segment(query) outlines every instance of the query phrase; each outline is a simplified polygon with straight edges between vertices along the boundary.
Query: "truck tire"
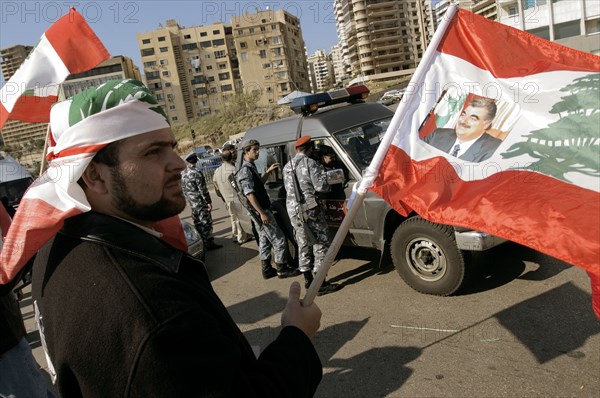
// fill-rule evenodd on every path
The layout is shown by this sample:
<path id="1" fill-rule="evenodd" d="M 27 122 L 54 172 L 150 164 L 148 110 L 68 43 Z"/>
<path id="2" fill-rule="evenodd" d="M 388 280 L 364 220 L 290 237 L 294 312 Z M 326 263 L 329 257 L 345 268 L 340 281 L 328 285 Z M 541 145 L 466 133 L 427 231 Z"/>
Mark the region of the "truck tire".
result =
<path id="1" fill-rule="evenodd" d="M 401 277 L 411 288 L 422 293 L 441 296 L 447 296 L 452 294 L 461 287 L 465 279 L 466 269 L 465 260 L 462 252 L 458 248 L 455 240 L 454 229 L 449 226 L 430 222 L 417 216 L 408 219 L 398 226 L 392 237 L 391 244 L 391 255 L 394 266 Z"/>

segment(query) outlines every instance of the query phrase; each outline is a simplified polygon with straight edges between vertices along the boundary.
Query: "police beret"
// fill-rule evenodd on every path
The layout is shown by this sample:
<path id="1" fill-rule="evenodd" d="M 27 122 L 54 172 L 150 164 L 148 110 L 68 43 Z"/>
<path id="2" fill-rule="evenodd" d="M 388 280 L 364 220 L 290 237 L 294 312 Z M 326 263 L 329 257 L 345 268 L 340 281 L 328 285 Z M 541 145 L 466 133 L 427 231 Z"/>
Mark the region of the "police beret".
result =
<path id="1" fill-rule="evenodd" d="M 301 147 L 306 145 L 311 142 L 312 137 L 308 135 L 298 138 L 295 143 L 295 148 Z"/>
<path id="2" fill-rule="evenodd" d="M 192 152 L 185 157 L 185 159 L 186 161 L 192 163 L 196 163 L 198 159 L 196 153 Z"/>
<path id="3" fill-rule="evenodd" d="M 257 140 L 253 139 L 246 139 L 248 140 L 244 140 L 241 144 L 241 148 L 245 150 L 246 149 L 252 146 L 256 145 L 260 146 L 259 142 Z"/>

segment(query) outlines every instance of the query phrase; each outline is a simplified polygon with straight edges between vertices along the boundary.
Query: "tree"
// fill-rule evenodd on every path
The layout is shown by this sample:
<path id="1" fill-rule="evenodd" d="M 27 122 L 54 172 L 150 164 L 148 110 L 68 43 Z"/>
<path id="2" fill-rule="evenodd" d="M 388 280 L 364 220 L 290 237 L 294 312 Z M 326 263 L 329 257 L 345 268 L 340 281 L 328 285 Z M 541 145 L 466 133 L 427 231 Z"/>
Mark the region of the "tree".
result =
<path id="1" fill-rule="evenodd" d="M 559 115 L 559 119 L 545 128 L 533 131 L 525 135 L 527 141 L 513 144 L 502 156 L 508 158 L 526 155 L 537 160 L 524 168 L 540 172 L 571 183 L 566 174 L 576 172 L 590 176 L 600 176 L 599 130 L 600 122 L 600 72 L 575 79 L 572 83 L 559 90 L 568 94 L 562 97 L 560 102 L 553 105 L 549 113 Z"/>

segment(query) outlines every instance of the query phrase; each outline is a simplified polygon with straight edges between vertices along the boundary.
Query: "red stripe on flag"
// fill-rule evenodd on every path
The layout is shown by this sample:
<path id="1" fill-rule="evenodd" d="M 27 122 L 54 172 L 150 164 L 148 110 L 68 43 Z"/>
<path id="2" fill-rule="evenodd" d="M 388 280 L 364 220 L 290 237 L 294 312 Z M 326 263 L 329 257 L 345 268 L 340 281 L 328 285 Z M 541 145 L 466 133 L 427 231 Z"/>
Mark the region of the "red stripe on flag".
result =
<path id="1" fill-rule="evenodd" d="M 10 113 L 4 106 L 0 101 L 0 130 L 1 130 L 7 120 L 8 120 Z"/>
<path id="2" fill-rule="evenodd" d="M 65 214 L 69 217 L 82 213 L 77 209 L 72 209 L 65 213 L 43 200 L 22 198 L 4 243 L 0 257 L 0 284 L 4 284 L 12 280 L 28 261 L 64 224 Z"/>
<path id="3" fill-rule="evenodd" d="M 471 228 L 509 239 L 583 268 L 592 273 L 600 275 L 598 260 L 600 256 L 600 203 L 598 193 L 534 172 L 513 170 L 500 172 L 480 181 L 464 181 L 459 178 L 451 164 L 444 158 L 438 157 L 419 162 L 413 160 L 401 149 L 392 145 L 388 151 L 372 189 L 402 214 L 407 205 L 429 221 Z M 544 231 L 552 231 L 551 235 Z"/>
<path id="4" fill-rule="evenodd" d="M 85 154 L 89 154 L 96 153 L 107 145 L 106 143 L 104 144 L 100 144 L 84 146 L 66 149 L 62 151 L 57 154 L 51 153 L 46 156 L 47 160 L 51 160 L 57 158 L 65 157 L 69 156 Z"/>
<path id="5" fill-rule="evenodd" d="M 459 9 L 437 51 L 458 57 L 482 69 L 490 71 L 494 76 L 500 78 L 521 77 L 538 73 L 554 71 L 600 71 L 600 57 L 544 40 L 539 37 L 503 24 L 495 22 L 462 9 Z"/>
<path id="6" fill-rule="evenodd" d="M 40 97 L 34 96 L 22 95 L 16 102 L 13 109 L 8 119 L 11 120 L 18 120 L 26 122 L 49 122 L 50 109 L 53 104 L 57 102 L 58 98 L 57 96 Z"/>
<path id="7" fill-rule="evenodd" d="M 88 70 L 96 66 L 110 56 L 103 44 L 80 14 L 72 8 L 68 14 L 62 17 L 45 32 L 46 37 L 53 47 L 71 74 L 83 72 Z"/>

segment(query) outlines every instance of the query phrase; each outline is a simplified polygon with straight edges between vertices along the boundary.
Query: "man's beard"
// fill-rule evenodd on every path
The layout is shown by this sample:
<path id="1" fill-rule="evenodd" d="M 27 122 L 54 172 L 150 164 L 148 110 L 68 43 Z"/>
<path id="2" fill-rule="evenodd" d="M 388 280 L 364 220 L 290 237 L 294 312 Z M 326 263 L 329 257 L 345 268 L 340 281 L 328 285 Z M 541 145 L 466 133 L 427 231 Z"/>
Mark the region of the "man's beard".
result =
<path id="1" fill-rule="evenodd" d="M 152 204 L 141 204 L 132 197 L 129 191 L 125 180 L 117 168 L 112 168 L 111 173 L 113 184 L 113 194 L 112 205 L 130 216 L 138 220 L 155 222 L 177 215 L 185 208 L 185 199 L 182 193 L 180 200 L 168 200 L 163 196 L 156 202 Z"/>

